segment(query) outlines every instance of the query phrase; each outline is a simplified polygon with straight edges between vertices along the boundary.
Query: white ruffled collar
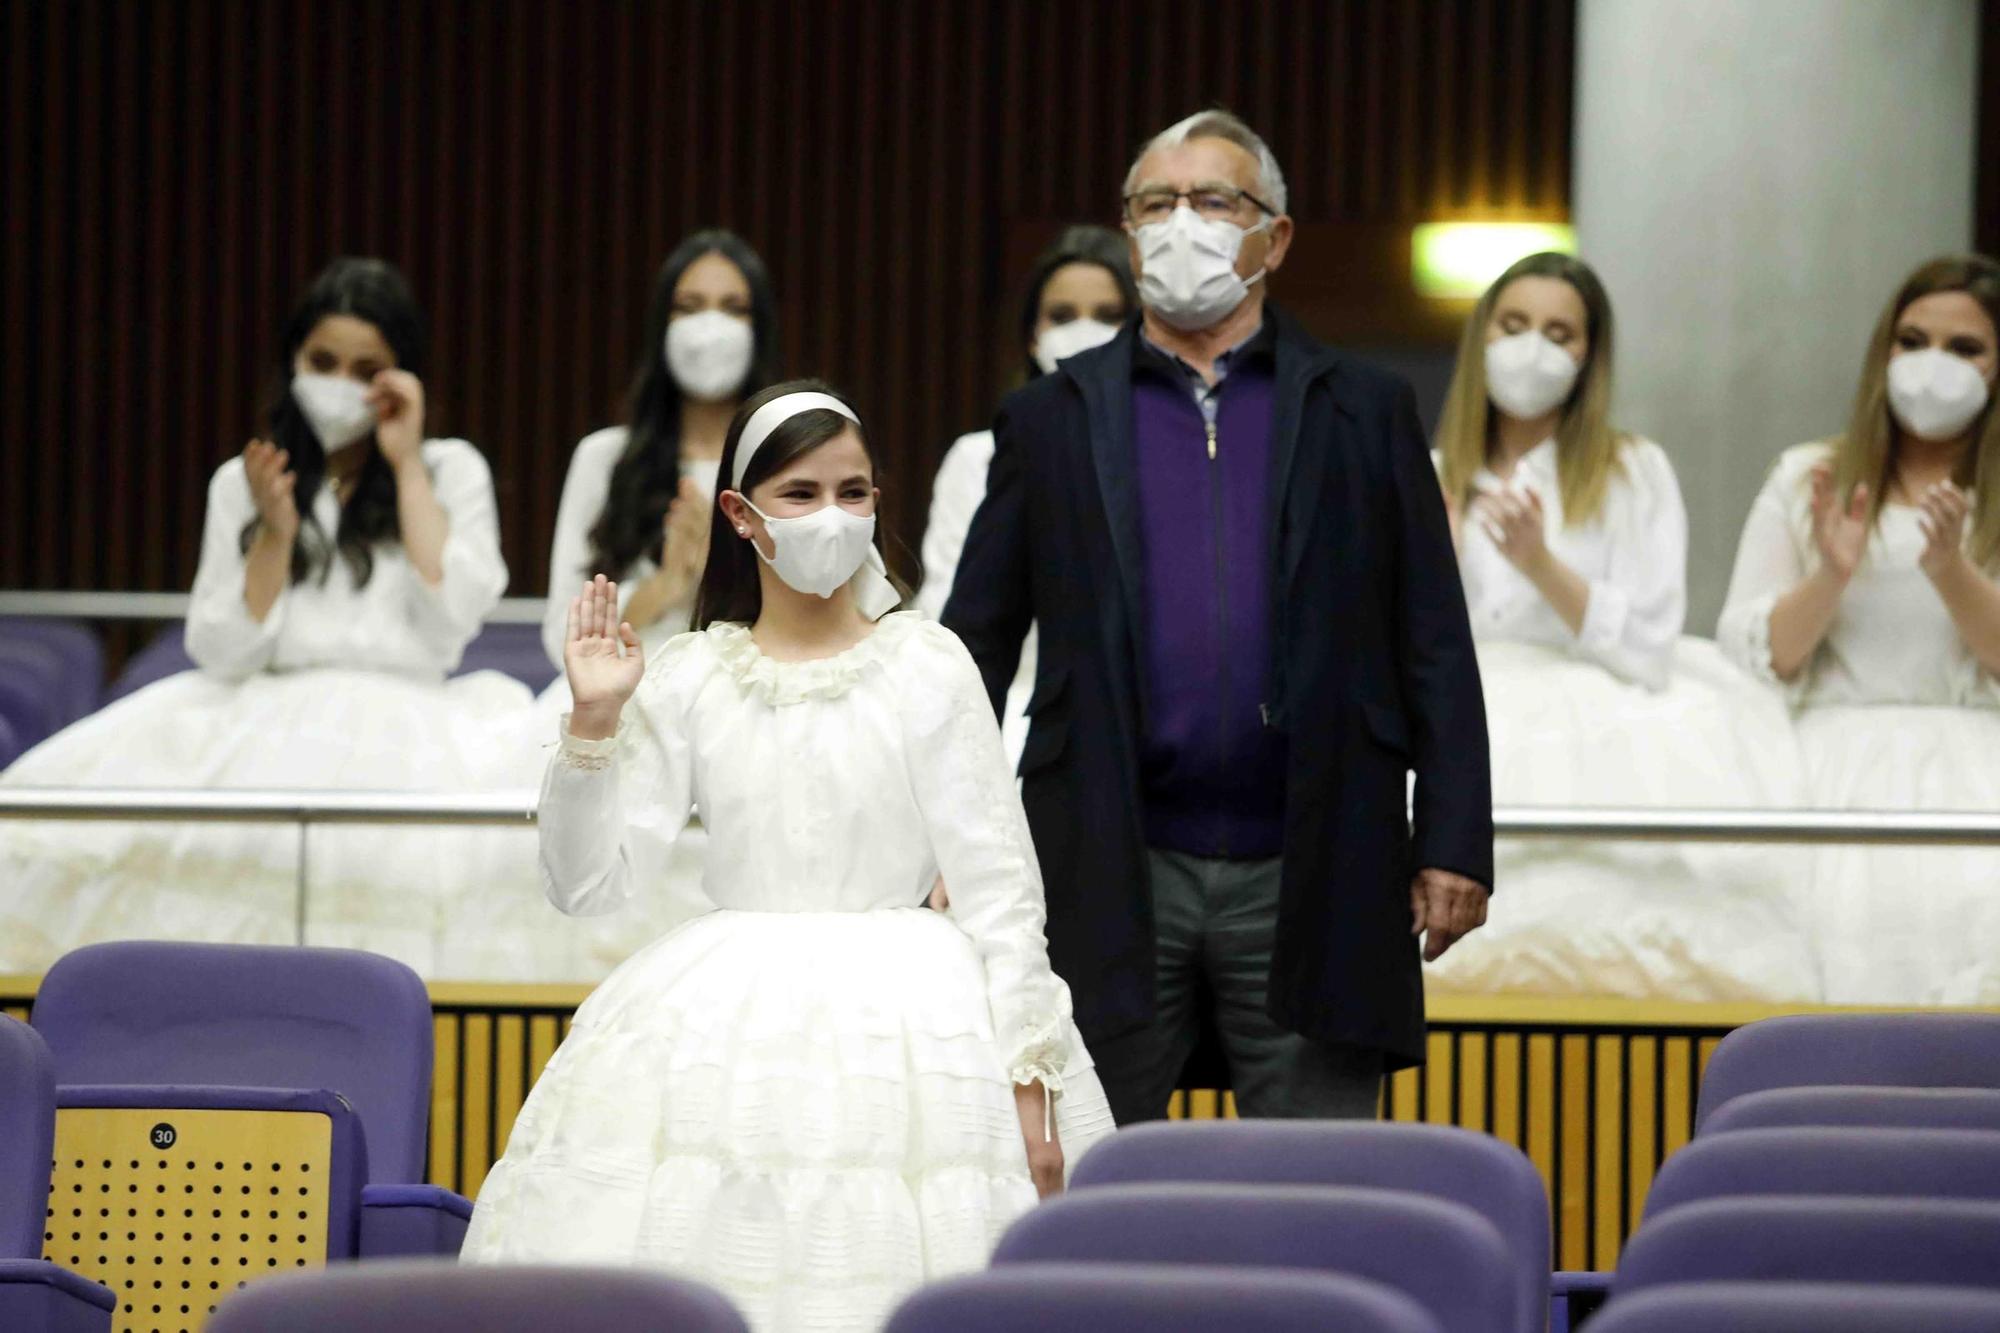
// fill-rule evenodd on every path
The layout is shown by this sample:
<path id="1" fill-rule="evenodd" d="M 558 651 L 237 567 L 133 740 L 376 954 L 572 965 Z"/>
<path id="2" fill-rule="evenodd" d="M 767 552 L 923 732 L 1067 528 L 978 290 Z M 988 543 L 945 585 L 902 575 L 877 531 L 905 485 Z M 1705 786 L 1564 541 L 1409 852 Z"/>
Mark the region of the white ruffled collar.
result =
<path id="1" fill-rule="evenodd" d="M 907 636 L 922 617 L 917 612 L 898 612 L 883 617 L 869 636 L 845 651 L 825 658 L 793 662 L 768 658 L 755 642 L 749 626 L 738 622 L 718 622 L 705 630 L 723 667 L 750 693 L 772 707 L 843 696 L 882 663 L 898 642 Z"/>

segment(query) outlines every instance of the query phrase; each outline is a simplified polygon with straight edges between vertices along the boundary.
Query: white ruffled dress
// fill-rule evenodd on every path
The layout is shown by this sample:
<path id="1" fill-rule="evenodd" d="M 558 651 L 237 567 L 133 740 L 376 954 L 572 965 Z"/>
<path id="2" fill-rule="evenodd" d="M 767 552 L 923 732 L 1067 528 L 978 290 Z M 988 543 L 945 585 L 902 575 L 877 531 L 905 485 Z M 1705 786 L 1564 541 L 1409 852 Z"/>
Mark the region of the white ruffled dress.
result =
<path id="1" fill-rule="evenodd" d="M 1980 666 L 1918 561 L 1926 543 L 1914 506 L 1887 504 L 1819 649 L 1790 682 L 1780 681 L 1771 668 L 1769 622 L 1776 601 L 1818 567 L 1810 506 L 1811 470 L 1831 455 L 1824 444 L 1805 444 L 1782 455 L 1747 518 L 1718 635 L 1725 651 L 1793 707 L 1811 804 L 1822 809 L 1985 812 L 2000 808 L 2000 680 Z M 1800 924 L 1811 940 L 1823 1000 L 1832 1003 L 1919 1005 L 2000 1003 L 2000 855 L 1988 848 L 1833 845 L 1815 850 L 1809 895 L 1801 895 Z"/>
<path id="2" fill-rule="evenodd" d="M 874 1329 L 904 1293 L 941 1274 L 981 1267 L 1002 1230 L 1034 1201 L 1013 1085 L 1039 1079 L 1055 1092 L 1051 1114 L 1071 1163 L 1112 1127 L 1107 1104 L 1071 1018 L 1069 990 L 1048 967 L 1040 871 L 992 713 L 973 662 L 953 635 L 916 613 L 889 615 L 858 647 L 823 661 L 784 664 L 764 657 L 743 625 L 722 625 L 674 640 L 651 664 L 615 742 L 564 741 L 546 776 L 540 816 L 545 890 L 567 913 L 605 912 L 658 884 L 658 856 L 697 804 L 709 837 L 701 903 L 686 903 L 691 918 L 639 952 L 594 991 L 515 1122 L 506 1153 L 486 1179 L 463 1253 L 468 1260 L 653 1264 L 721 1286 L 760 1330 Z M 919 906 L 941 870 L 953 900 L 949 916 Z"/>
<path id="3" fill-rule="evenodd" d="M 1522 457 L 1511 483 L 1540 497 L 1549 549 L 1590 585 L 1587 611 L 1576 633 L 1491 540 L 1475 516 L 1461 525 L 1460 562 L 1486 697 L 1496 804 L 1526 806 L 1756 808 L 1797 806 L 1804 788 L 1787 712 L 1707 641 L 1684 637 L 1687 519 L 1673 467 L 1658 444 L 1635 438 L 1624 443 L 1599 514 L 1582 525 L 1565 522 L 1553 440 Z M 1797 1001 L 1815 998 L 1817 987 L 1796 905 L 1810 858 L 1788 847 L 1585 839 L 1502 839 L 1496 847 L 1496 885 L 1487 924 L 1426 969 L 1437 990 L 1572 996 L 1619 996 L 1696 1001 Z M 1477 479 L 1481 490 L 1504 487 L 1489 471 Z"/>

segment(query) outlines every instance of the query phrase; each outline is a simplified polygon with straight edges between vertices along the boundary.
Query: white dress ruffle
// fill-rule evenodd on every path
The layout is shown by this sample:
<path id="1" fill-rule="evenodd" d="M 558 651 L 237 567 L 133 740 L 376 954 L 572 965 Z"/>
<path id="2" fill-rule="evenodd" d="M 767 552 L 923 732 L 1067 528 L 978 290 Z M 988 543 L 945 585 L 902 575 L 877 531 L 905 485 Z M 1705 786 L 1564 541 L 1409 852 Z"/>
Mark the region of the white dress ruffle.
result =
<path id="1" fill-rule="evenodd" d="M 956 638 L 916 614 L 890 615 L 856 649 L 818 662 L 767 660 L 741 625 L 679 638 L 653 661 L 614 741 L 565 740 L 544 784 L 541 828 L 545 890 L 565 911 L 602 912 L 654 892 L 659 858 L 696 800 L 708 826 L 702 902 L 685 903 L 688 919 L 619 968 L 590 998 L 517 1119 L 505 1155 L 487 1178 L 463 1252 L 468 1261 L 618 1261 L 658 1265 L 720 1285 L 762 1330 L 875 1328 L 900 1296 L 925 1280 L 982 1265 L 1003 1228 L 1034 1202 L 1013 1086 L 1038 1078 L 1053 1092 L 1052 1117 L 1070 1162 L 1112 1127 L 1107 1104 L 1070 1016 L 1068 988 L 1048 970 L 1040 874 L 978 673 Z M 917 906 L 941 870 L 952 891 L 949 916 Z"/>
<path id="2" fill-rule="evenodd" d="M 1824 641 L 1791 682 L 1779 682 L 1770 665 L 1769 618 L 1776 601 L 1818 567 L 1810 509 L 1811 470 L 1831 457 L 1827 445 L 1807 443 L 1782 454 L 1747 519 L 1718 636 L 1732 656 L 1797 707 L 1796 725 L 1811 805 L 1833 809 L 1900 811 L 1991 811 L 2000 807 L 2000 680 L 1980 666 L 1918 562 L 1926 541 L 1912 506 L 1886 505 Z M 1813 852 L 1812 898 L 1802 908 L 1826 1002 L 1893 1005 L 1992 1004 L 2000 994 L 2000 856 L 1989 848 L 1827 846 Z"/>

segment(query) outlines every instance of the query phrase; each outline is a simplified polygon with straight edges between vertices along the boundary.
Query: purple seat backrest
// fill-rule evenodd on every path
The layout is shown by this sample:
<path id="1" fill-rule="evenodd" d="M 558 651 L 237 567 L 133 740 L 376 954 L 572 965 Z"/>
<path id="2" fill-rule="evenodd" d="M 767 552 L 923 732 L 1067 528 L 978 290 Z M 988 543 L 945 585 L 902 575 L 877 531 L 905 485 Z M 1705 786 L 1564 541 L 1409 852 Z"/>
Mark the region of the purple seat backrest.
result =
<path id="1" fill-rule="evenodd" d="M 53 1063 L 47 1047 L 30 1027 L 0 1014 L 0 1260 L 41 1258 L 54 1138 L 55 1084 Z"/>
<path id="2" fill-rule="evenodd" d="M 1670 1209 L 1707 1199 L 1747 1195 L 1827 1195 L 2000 1200 L 2000 1134 L 1977 1130 L 1806 1127 L 1745 1130 L 1701 1137 L 1673 1155 L 1658 1171 L 1647 1197 L 1644 1216 L 1649 1220 Z"/>
<path id="3" fill-rule="evenodd" d="M 1773 1088 L 1819 1085 L 2000 1088 L 2000 1014 L 1895 1013 L 1785 1016 L 1748 1024 L 1725 1037 L 1709 1059 L 1700 1090 L 1696 1129 L 1700 1131 L 1716 1108 L 1741 1095 Z"/>
<path id="4" fill-rule="evenodd" d="M 1810 1086 L 1774 1089 L 1737 1096 L 1716 1108 L 1703 1130 L 1704 1136 L 1755 1128 L 1809 1127 L 1977 1129 L 2000 1132 L 2000 1090 L 1971 1088 L 1914 1088 L 1851 1086 Z"/>
<path id="5" fill-rule="evenodd" d="M 417 1183 L 423 1179 L 432 1064 L 432 1015 L 425 985 L 408 966 L 382 956 L 351 950 L 134 941 L 93 945 L 65 955 L 47 972 L 35 1000 L 32 1021 L 53 1052 L 58 1084 L 210 1085 L 325 1090 L 341 1094 L 355 1108 L 366 1135 L 369 1183 Z"/>
<path id="6" fill-rule="evenodd" d="M 104 656 L 101 643 L 85 625 L 76 621 L 22 617 L 0 618 L 0 637 L 39 643 L 56 652 L 62 664 L 65 701 L 64 725 L 93 711 L 101 701 L 104 684 Z"/>
<path id="7" fill-rule="evenodd" d="M 549 660 L 541 638 L 541 625 L 496 623 L 485 625 L 466 647 L 457 676 L 480 670 L 495 670 L 519 680 L 532 691 L 539 693 L 557 677 L 559 670 Z"/>
<path id="8" fill-rule="evenodd" d="M 1626 1293 L 1669 1284 L 1711 1280 L 1840 1282 L 2000 1287 L 2000 1203 L 1907 1199 L 1749 1196 L 1704 1201 L 1670 1209 L 1640 1227 L 1627 1244 L 1612 1284 L 1613 1302 Z"/>
<path id="9" fill-rule="evenodd" d="M 54 649 L 38 642 L 0 638 L 0 713 L 7 715 L 23 745 L 31 747 L 57 731 L 66 723 L 68 707 L 62 659 Z"/>
<path id="10" fill-rule="evenodd" d="M 923 1288 L 907 1299 L 887 1324 L 884 1333 L 1116 1333 L 1305 1333 L 1434 1333 L 1439 1323 L 1413 1299 L 1379 1284 L 1343 1275 L 1253 1267 L 1203 1270 L 1142 1265 L 1023 1264 L 963 1276 Z"/>
<path id="11" fill-rule="evenodd" d="M 1383 1284 L 1418 1300 L 1448 1333 L 1487 1333 L 1514 1325 L 1514 1289 L 1510 1252 L 1492 1224 L 1468 1208 L 1421 1195 L 1356 1187 L 1212 1184 L 1138 1184 L 1080 1189 L 1043 1204 L 1011 1225 L 996 1250 L 994 1264 L 1061 1262 L 1281 1267 L 1343 1273 Z"/>
<path id="12" fill-rule="evenodd" d="M 185 626 L 177 621 L 163 627 L 146 647 L 129 659 L 107 693 L 106 702 L 114 702 L 166 677 L 196 668 L 196 664 L 188 653 L 185 644 Z"/>
<path id="13" fill-rule="evenodd" d="M 1550 1266 L 1550 1210 L 1544 1181 L 1525 1154 L 1491 1136 L 1449 1126 L 1366 1121 L 1223 1121 L 1152 1122 L 1122 1130 L 1096 1145 L 1074 1168 L 1072 1187 L 1166 1181 L 1190 1181 L 1358 1186 L 1414 1192 L 1463 1204 L 1489 1220 L 1514 1253 L 1518 1333 L 1536 1333 L 1546 1325 Z"/>
<path id="14" fill-rule="evenodd" d="M 726 1298 L 708 1287 L 653 1271 L 631 1267 L 461 1266 L 452 1261 L 375 1261 L 283 1275 L 252 1284 L 224 1300 L 205 1326 L 209 1333 L 338 1333 L 460 1329 L 473 1333 L 629 1333 L 633 1330 L 670 1330 L 674 1333 L 747 1333 L 745 1322 Z"/>
<path id="15" fill-rule="evenodd" d="M 1955 1287 L 1885 1286 L 1834 1283 L 1716 1282 L 1663 1287 L 1618 1298 L 1588 1324 L 1595 1333 L 1850 1333 L 2000 1333 L 2000 1293 Z"/>

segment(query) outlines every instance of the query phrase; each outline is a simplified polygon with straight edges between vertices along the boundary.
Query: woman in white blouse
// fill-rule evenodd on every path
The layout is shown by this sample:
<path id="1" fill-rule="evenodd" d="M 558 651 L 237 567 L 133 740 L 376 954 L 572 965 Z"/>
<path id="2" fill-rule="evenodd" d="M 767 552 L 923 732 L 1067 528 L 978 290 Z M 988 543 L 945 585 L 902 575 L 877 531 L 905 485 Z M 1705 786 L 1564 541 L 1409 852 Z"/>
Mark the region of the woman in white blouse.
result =
<path id="1" fill-rule="evenodd" d="M 1070 992 L 1048 965 L 1041 873 L 989 704 L 970 655 L 948 630 L 899 606 L 877 545 L 875 468 L 853 408 L 818 384 L 781 384 L 746 403 L 734 423 L 694 631 L 653 652 L 618 614 L 617 589 L 599 577 L 570 603 L 566 668 L 576 701 L 544 780 L 539 831 L 545 892 L 566 913 L 606 912 L 661 891 L 656 853 L 699 801 L 711 832 L 707 908 L 667 931 L 595 989 L 515 1121 L 504 1156 L 486 1178 L 462 1253 L 469 1262 L 613 1262 L 670 1268 L 721 1286 L 759 1332 L 877 1330 L 902 1296 L 925 1281 L 983 1266 L 1006 1226 L 1063 1183 L 1066 1165 L 1112 1128 L 1106 1099 L 1072 1020 Z M 941 870 L 954 888 L 948 915 L 915 905 Z"/>
<path id="2" fill-rule="evenodd" d="M 543 625 L 543 643 L 551 663 L 561 668 L 568 602 L 575 588 L 599 573 L 620 584 L 624 615 L 655 648 L 686 629 L 708 544 L 707 524 L 724 437 L 738 404 L 774 379 L 778 352 L 775 298 L 764 262 L 746 242 L 727 230 L 709 229 L 691 234 L 669 254 L 658 273 L 629 395 L 627 422 L 586 436 L 574 451 L 561 496 L 549 563 L 549 594 Z M 560 676 L 550 691 L 553 713 L 567 707 L 567 682 Z"/>
<path id="3" fill-rule="evenodd" d="M 730 421 L 740 403 L 775 379 L 778 349 L 776 300 L 764 261 L 746 241 L 724 229 L 705 229 L 689 235 L 665 258 L 657 278 L 629 392 L 627 423 L 598 430 L 576 445 L 562 492 L 551 550 L 542 640 L 552 663 L 562 666 L 568 604 L 574 589 L 600 574 L 618 585 L 622 612 L 653 650 L 686 630 L 706 558 L 719 459 Z M 631 913 L 578 924 L 580 967 L 574 980 L 595 980 L 657 934 L 678 901 L 698 894 L 707 837 L 697 822 L 673 841 L 667 880 L 673 890 L 649 896 Z M 560 674 L 538 699 L 519 782 L 531 786 L 544 764 L 543 736 L 571 706 L 568 679 Z"/>
<path id="4" fill-rule="evenodd" d="M 506 585 L 490 472 L 476 448 L 461 439 L 427 439 L 421 317 L 401 275 L 380 260 L 340 259 L 317 277 L 284 331 L 267 433 L 214 473 L 187 622 L 187 647 L 201 669 L 165 679 L 68 728 L 19 760 L 3 778 L 11 785 L 251 789 L 291 788 L 457 790 L 495 786 L 508 776 L 491 737 L 529 702 L 521 685 L 493 672 L 446 680 Z M 67 949 L 110 938 L 171 938 L 270 943 L 306 942 L 369 948 L 398 957 L 430 975 L 480 975 L 488 948 L 504 956 L 506 925 L 475 909 L 476 933 L 458 929 L 465 899 L 495 867 L 478 832 L 315 829 L 308 847 L 309 892 L 301 905 L 294 888 L 298 833 L 287 825 L 159 825 L 130 829 L 115 825 L 0 825 L 0 971 L 38 971 Z"/>
<path id="5" fill-rule="evenodd" d="M 1812 802 L 1833 809 L 1991 810 L 2000 807 L 2000 413 L 1992 411 L 1992 388 L 2000 358 L 2000 265 L 1980 255 L 1927 262 L 1903 283 L 1872 333 L 1847 430 L 1834 441 L 1797 446 L 1781 456 L 1746 520 L 1719 636 L 1730 654 L 1794 703 Z M 2000 1001 L 2000 878 L 1992 850 L 1835 847 L 1820 853 L 1807 913 L 1827 1001 L 1906 1004 Z"/>
<path id="6" fill-rule="evenodd" d="M 1516 262 L 1483 296 L 1468 321 L 1438 434 L 1437 457 L 1485 681 L 1496 801 L 1518 805 L 1765 805 L 1795 803 L 1799 782 L 1783 711 L 1766 706 L 1711 645 L 1684 639 L 1687 519 L 1673 468 L 1661 447 L 1610 425 L 1614 348 L 1613 308 L 1597 274 L 1575 257 L 1545 252 Z M 1503 841 L 1490 926 L 1432 968 L 1440 984 L 1478 989 L 1716 999 L 1796 999 L 1811 989 L 1802 944 L 1769 886 L 1773 854 L 1684 847 Z"/>
<path id="7" fill-rule="evenodd" d="M 1061 360 L 1109 341 L 1138 306 L 1137 290 L 1129 268 L 1129 242 L 1120 233 L 1105 227 L 1079 225 L 1066 228 L 1031 267 L 1009 357 L 1020 357 L 1019 375 L 1026 380 L 1053 373 Z M 985 495 L 987 471 L 996 447 L 991 429 L 967 433 L 950 446 L 936 476 L 921 552 L 924 576 L 916 601 L 916 607 L 941 620 L 971 523 Z M 1007 754 L 1017 764 L 1026 736 L 1025 706 L 1032 689 L 1036 665 L 1036 638 L 1031 628 L 1007 701 L 1002 726 Z"/>

